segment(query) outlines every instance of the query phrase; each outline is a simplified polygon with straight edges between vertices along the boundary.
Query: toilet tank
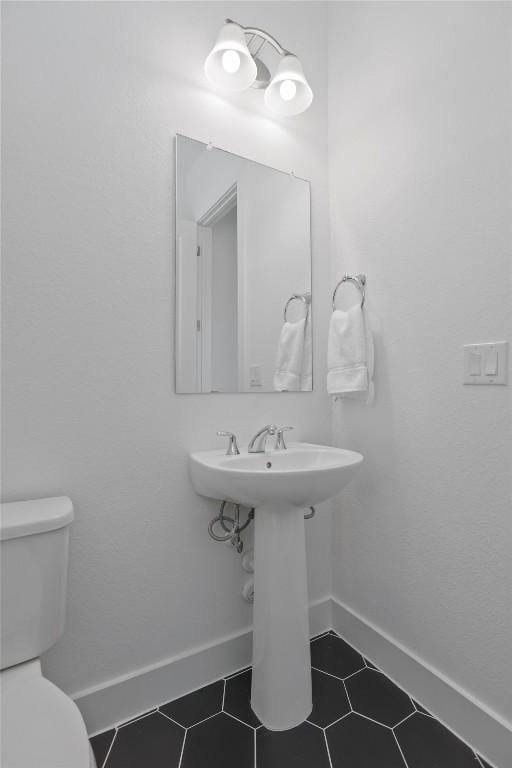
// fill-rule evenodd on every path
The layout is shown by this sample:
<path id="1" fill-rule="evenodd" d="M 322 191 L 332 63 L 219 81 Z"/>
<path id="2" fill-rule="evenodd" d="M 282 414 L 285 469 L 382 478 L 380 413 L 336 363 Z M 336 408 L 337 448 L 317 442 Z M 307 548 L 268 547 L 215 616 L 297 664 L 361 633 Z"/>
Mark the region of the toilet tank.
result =
<path id="1" fill-rule="evenodd" d="M 0 504 L 0 670 L 37 657 L 56 642 L 63 630 L 65 614 L 69 527 L 73 519 L 73 504 L 67 496 Z"/>

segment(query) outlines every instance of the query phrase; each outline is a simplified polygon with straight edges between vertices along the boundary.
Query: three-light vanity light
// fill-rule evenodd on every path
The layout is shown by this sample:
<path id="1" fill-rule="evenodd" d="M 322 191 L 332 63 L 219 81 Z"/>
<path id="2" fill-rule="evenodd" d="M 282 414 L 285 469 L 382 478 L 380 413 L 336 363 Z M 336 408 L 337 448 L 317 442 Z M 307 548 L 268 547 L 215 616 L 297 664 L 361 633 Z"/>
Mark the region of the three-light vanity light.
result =
<path id="1" fill-rule="evenodd" d="M 313 99 L 313 93 L 305 77 L 300 60 L 293 54 L 285 49 L 268 33 L 260 29 L 241 26 L 228 18 L 218 35 L 215 45 L 205 61 L 204 67 L 207 78 L 215 86 L 226 91 L 242 91 L 251 87 L 265 90 L 264 99 L 267 106 L 271 111 L 283 116 L 290 116 L 302 113 L 309 107 Z M 270 45 L 281 57 L 273 76 L 259 56 L 266 43 Z"/>

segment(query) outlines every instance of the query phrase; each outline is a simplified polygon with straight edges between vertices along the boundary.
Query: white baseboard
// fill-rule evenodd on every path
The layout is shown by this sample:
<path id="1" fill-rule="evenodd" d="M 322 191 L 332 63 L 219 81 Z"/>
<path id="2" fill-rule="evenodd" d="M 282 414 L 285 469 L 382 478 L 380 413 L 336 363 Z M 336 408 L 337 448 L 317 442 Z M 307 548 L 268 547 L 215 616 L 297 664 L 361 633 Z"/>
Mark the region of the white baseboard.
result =
<path id="1" fill-rule="evenodd" d="M 163 703 L 182 696 L 251 664 L 252 642 L 252 629 L 248 627 L 241 631 L 221 638 L 209 644 L 193 648 L 186 652 L 149 666 L 135 670 L 129 674 L 109 680 L 99 685 L 77 692 L 72 697 L 83 715 L 89 735 L 93 735 L 139 715 Z M 331 597 L 325 597 L 309 605 L 311 637 L 332 628 Z"/>
<path id="2" fill-rule="evenodd" d="M 386 674 L 452 731 L 488 761 L 498 768 L 510 768 L 512 752 L 512 725 L 454 682 L 351 609 L 333 597 L 332 604 L 333 628 L 350 644 L 380 668 Z"/>

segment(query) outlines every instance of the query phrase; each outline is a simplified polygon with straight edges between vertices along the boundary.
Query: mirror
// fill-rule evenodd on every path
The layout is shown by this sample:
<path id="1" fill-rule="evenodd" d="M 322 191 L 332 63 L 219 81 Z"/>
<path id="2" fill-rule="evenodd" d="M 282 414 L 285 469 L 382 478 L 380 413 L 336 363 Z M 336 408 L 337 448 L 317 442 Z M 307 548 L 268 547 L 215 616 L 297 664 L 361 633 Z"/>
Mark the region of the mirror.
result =
<path id="1" fill-rule="evenodd" d="M 310 188 L 307 181 L 183 136 L 176 136 L 176 390 L 180 393 L 312 391 L 311 294 Z"/>

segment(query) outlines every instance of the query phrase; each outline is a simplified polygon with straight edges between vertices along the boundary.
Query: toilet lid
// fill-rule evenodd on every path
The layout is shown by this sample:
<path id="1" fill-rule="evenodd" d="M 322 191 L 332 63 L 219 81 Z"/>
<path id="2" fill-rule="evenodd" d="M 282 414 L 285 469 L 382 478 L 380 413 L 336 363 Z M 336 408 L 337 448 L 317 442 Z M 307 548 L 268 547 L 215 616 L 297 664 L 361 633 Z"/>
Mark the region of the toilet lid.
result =
<path id="1" fill-rule="evenodd" d="M 78 709 L 74 702 L 52 683 L 42 676 L 21 680 L 11 679 L 3 685 L 1 715 L 2 721 L 1 768 L 76 768 L 89 768 L 91 764 L 88 740 L 84 722 Z"/>

